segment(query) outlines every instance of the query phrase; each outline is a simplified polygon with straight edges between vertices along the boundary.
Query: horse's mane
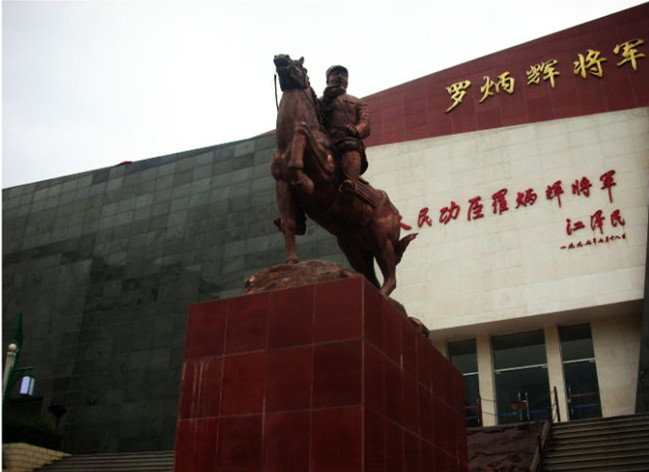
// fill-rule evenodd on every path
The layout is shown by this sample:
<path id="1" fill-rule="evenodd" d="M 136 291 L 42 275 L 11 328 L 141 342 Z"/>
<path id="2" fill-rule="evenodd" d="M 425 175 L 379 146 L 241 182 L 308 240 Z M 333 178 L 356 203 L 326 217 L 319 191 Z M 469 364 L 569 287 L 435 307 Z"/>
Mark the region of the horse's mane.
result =
<path id="1" fill-rule="evenodd" d="M 311 96 L 313 105 L 314 105 L 318 122 L 324 132 L 324 117 L 323 115 L 324 111 L 319 101 L 316 93 L 313 87 L 309 86 Z"/>

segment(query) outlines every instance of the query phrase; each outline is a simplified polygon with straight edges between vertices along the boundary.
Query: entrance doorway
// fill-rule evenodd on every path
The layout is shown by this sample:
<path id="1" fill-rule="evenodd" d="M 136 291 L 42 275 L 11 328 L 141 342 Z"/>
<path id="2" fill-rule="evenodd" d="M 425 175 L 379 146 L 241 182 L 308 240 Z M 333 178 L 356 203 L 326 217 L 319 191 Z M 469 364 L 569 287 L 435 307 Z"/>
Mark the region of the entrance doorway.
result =
<path id="1" fill-rule="evenodd" d="M 568 405 L 569 420 L 602 417 L 598 381 L 590 325 L 587 323 L 573 326 L 558 327 L 559 331 L 565 387 Z"/>
<path id="2" fill-rule="evenodd" d="M 544 335 L 543 330 L 492 337 L 498 423 L 502 424 L 541 420 L 546 418 L 548 409 L 551 404 Z"/>

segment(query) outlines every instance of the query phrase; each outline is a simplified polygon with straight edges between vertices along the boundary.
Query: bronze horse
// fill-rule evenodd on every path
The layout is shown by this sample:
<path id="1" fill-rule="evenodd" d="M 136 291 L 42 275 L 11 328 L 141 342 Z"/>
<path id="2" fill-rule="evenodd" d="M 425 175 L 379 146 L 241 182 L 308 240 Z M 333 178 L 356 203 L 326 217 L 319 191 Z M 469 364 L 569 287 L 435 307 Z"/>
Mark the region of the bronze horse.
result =
<path id="1" fill-rule="evenodd" d="M 385 192 L 374 189 L 366 182 L 361 179 L 354 192 L 343 192 L 340 188 L 343 178 L 340 168 L 333 155 L 331 143 L 319 119 L 317 97 L 311 86 L 302 58 L 293 61 L 288 55 L 279 55 L 273 58 L 283 94 L 279 105 L 276 129 L 276 148 L 271 161 L 271 172 L 276 181 L 276 195 L 280 216 L 275 222 L 284 234 L 286 253 L 286 263 L 298 263 L 295 235 L 305 233 L 305 214 L 336 237 L 339 245 L 354 270 L 361 273 L 387 297 L 396 287 L 396 267 L 409 243 L 417 234 L 411 234 L 400 239 L 400 215 Z M 383 285 L 378 282 L 374 268 L 375 258 L 383 275 Z"/>

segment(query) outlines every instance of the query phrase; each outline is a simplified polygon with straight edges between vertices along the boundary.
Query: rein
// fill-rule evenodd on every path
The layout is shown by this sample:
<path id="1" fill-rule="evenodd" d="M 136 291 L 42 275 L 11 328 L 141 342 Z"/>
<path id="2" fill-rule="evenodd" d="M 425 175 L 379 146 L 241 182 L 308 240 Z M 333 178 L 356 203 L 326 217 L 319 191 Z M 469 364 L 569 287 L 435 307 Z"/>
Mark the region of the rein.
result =
<path id="1" fill-rule="evenodd" d="M 307 98 L 311 103 L 311 104 L 315 106 L 315 102 L 317 98 L 314 91 L 313 91 L 312 87 L 308 87 L 294 87 L 297 88 L 302 88 L 303 92 Z M 277 83 L 278 75 L 276 72 L 274 75 L 274 86 L 276 106 L 277 111 L 279 111 L 279 102 L 278 98 Z M 289 70 L 291 66 L 284 66 L 275 68 L 278 70 Z M 311 96 L 308 95 L 307 89 L 311 90 Z"/>

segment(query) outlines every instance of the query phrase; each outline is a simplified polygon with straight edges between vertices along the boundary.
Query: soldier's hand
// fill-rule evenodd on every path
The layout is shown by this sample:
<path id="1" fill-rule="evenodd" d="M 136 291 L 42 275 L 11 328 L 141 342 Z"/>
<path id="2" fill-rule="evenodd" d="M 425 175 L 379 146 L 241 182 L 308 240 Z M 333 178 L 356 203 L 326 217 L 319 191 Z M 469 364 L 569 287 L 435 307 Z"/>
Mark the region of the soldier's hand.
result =
<path id="1" fill-rule="evenodd" d="M 328 103 L 332 102 L 341 94 L 345 93 L 345 89 L 338 86 L 327 86 L 323 93 L 323 101 Z"/>
<path id="2" fill-rule="evenodd" d="M 324 91 L 323 96 L 324 100 L 331 101 L 336 98 L 337 94 L 336 93 L 337 87 L 331 86 L 327 86 Z"/>
<path id="3" fill-rule="evenodd" d="M 357 128 L 355 125 L 348 124 L 346 127 L 348 131 L 352 136 L 357 137 L 359 136 L 359 133 Z"/>

